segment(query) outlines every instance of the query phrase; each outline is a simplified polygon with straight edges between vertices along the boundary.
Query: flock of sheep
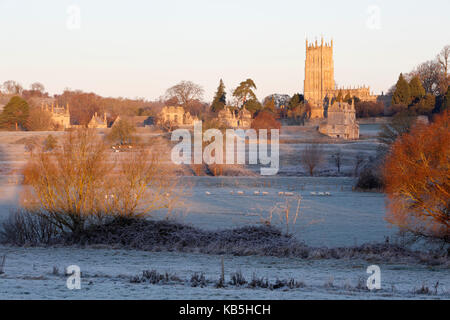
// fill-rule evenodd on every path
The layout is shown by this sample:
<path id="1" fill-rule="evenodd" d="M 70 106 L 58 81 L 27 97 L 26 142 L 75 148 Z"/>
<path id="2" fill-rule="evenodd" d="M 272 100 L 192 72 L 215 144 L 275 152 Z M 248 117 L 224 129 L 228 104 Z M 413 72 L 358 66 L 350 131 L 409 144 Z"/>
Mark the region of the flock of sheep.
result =
<path id="1" fill-rule="evenodd" d="M 331 193 L 329 192 L 310 192 L 310 195 L 315 196 L 331 196 Z M 278 192 L 278 195 L 281 196 L 293 196 L 296 194 L 293 192 Z M 269 192 L 254 191 L 253 194 L 254 195 L 269 195 Z M 245 192 L 243 191 L 230 191 L 230 194 L 235 195 L 233 194 L 241 195 L 245 195 Z M 207 195 L 211 195 L 211 192 L 207 191 L 204 193 Z"/>

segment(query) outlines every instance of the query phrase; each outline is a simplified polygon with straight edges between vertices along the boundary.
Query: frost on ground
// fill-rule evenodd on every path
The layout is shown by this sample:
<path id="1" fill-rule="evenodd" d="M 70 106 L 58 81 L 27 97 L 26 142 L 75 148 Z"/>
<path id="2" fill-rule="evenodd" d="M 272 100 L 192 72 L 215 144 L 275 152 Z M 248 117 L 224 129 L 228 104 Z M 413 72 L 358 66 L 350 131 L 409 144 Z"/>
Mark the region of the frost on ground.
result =
<path id="1" fill-rule="evenodd" d="M 396 244 L 386 243 L 363 244 L 358 246 L 338 247 L 312 247 L 307 245 L 271 226 L 246 226 L 237 228 L 221 230 L 205 230 L 171 221 L 158 221 L 139 219 L 117 219 L 110 222 L 89 227 L 82 234 L 75 237 L 71 234 L 50 238 L 47 243 L 33 243 L 25 242 L 12 244 L 18 245 L 89 246 L 104 246 L 112 248 L 138 249 L 148 251 L 167 251 L 190 252 L 209 254 L 225 254 L 239 256 L 264 256 L 287 257 L 306 259 L 360 259 L 381 262 L 423 263 L 429 265 L 438 265 L 450 268 L 450 259 L 445 251 L 435 252 L 412 250 Z"/>
<path id="2" fill-rule="evenodd" d="M 354 179 L 347 177 L 301 177 L 303 169 L 299 164 L 297 155 L 302 143 L 291 142 L 281 146 L 281 173 L 293 177 L 279 176 L 269 178 L 253 177 L 184 177 L 180 185 L 189 186 L 184 207 L 176 209 L 171 213 L 180 226 L 173 234 L 173 224 L 159 243 L 152 242 L 152 231 L 148 229 L 147 240 L 137 237 L 130 240 L 125 228 L 112 239 L 104 239 L 102 234 L 91 234 L 84 247 L 72 246 L 30 247 L 0 246 L 0 260 L 6 254 L 3 272 L 0 276 L 0 299 L 431 299 L 450 299 L 450 273 L 447 259 L 418 251 L 404 249 L 401 243 L 393 240 L 396 229 L 390 228 L 384 219 L 384 194 L 352 192 Z M 5 134 L 0 139 L 4 141 L 1 149 L 9 151 L 6 158 L 0 157 L 0 222 L 7 218 L 10 210 L 17 207 L 20 176 L 16 173 L 25 162 L 24 146 L 13 143 L 19 139 L 15 133 Z M 291 237 L 285 236 L 284 225 L 279 221 L 272 221 L 281 231 L 260 232 L 268 229 L 261 226 L 261 218 L 267 219 L 268 209 L 286 200 L 278 192 L 290 192 L 302 198 L 301 215 L 296 225 L 289 229 Z M 343 153 L 343 170 L 350 175 L 357 152 L 362 152 L 368 157 L 376 152 L 376 145 L 370 140 L 341 144 L 324 145 L 328 154 L 340 149 Z M 381 290 L 372 293 L 364 285 L 369 275 L 366 270 L 372 263 L 381 267 Z M 67 290 L 65 270 L 69 265 L 78 265 L 81 269 L 81 290 Z M 221 259 L 224 255 L 225 287 L 215 288 L 221 274 Z M 165 219 L 167 212 L 161 211 L 154 214 L 153 221 Z M 328 162 L 319 172 L 334 170 L 332 162 Z M 329 192 L 332 196 L 320 197 L 311 193 Z M 144 270 L 148 279 L 137 283 L 131 280 L 144 277 Z M 187 236 L 188 241 L 177 239 L 181 235 Z M 259 237 L 252 239 L 251 231 Z M 161 222 L 160 227 L 164 229 L 167 225 Z M 123 239 L 127 245 L 119 244 Z"/>
<path id="3" fill-rule="evenodd" d="M 151 252 L 132 250 L 122 250 L 78 248 L 26 248 L 0 247 L 0 251 L 7 254 L 4 274 L 0 276 L 0 298 L 5 299 L 210 299 L 450 299 L 450 277 L 447 269 L 414 264 L 396 264 L 380 263 L 381 273 L 381 291 L 368 291 L 364 285 L 369 275 L 365 269 L 373 263 L 356 259 L 344 259 L 306 260 L 297 258 L 224 255 L 225 287 L 219 289 L 215 285 L 221 274 L 221 256 L 216 255 L 172 252 Z M 238 270 L 250 284 L 254 278 L 274 284 L 292 279 L 301 285 L 292 287 L 288 285 L 277 288 L 230 284 L 232 277 Z M 65 268 L 75 264 L 81 268 L 81 290 L 69 290 L 66 285 L 67 277 L 64 273 Z M 205 285 L 192 286 L 191 280 L 194 274 L 203 275 L 205 279 Z M 146 269 L 149 280 L 137 283 L 132 281 L 136 276 L 141 277 Z M 166 272 L 169 276 L 169 282 L 164 281 Z M 421 291 L 422 287 L 429 288 L 429 292 Z M 436 293 L 435 285 L 439 281 Z"/>

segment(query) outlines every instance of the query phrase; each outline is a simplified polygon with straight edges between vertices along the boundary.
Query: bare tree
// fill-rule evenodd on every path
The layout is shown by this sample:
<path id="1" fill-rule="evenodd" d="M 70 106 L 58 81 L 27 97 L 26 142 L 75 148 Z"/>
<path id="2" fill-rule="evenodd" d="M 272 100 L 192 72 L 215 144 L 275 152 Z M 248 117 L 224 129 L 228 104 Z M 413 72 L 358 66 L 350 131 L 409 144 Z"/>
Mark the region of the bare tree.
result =
<path id="1" fill-rule="evenodd" d="M 337 168 L 338 172 L 339 173 L 340 173 L 342 157 L 341 150 L 339 150 L 333 154 L 332 157 L 333 160 Z"/>
<path id="2" fill-rule="evenodd" d="M 6 93 L 9 94 L 13 95 L 14 94 L 19 95 L 22 93 L 23 89 L 23 87 L 17 82 L 13 80 L 8 80 L 3 83 L 3 87 Z"/>
<path id="3" fill-rule="evenodd" d="M 354 171 L 354 175 L 355 177 L 358 176 L 359 170 L 364 162 L 365 162 L 365 158 L 363 154 L 362 153 L 358 153 L 356 156 L 355 160 Z"/>
<path id="4" fill-rule="evenodd" d="M 315 168 L 323 163 L 324 159 L 323 151 L 321 147 L 316 144 L 312 144 L 314 145 L 308 145 L 301 151 L 300 155 L 300 159 L 302 164 L 308 171 L 311 176 L 313 176 Z"/>
<path id="5" fill-rule="evenodd" d="M 44 93 L 45 89 L 44 85 L 42 83 L 38 82 L 33 82 L 35 83 L 31 84 L 30 89 L 34 91 L 37 91 L 41 93 Z"/>
<path id="6" fill-rule="evenodd" d="M 45 131 L 54 129 L 55 127 L 54 123 L 52 119 L 51 113 L 38 107 L 36 108 L 32 108 L 30 111 L 30 115 L 27 121 L 27 122 L 26 126 L 28 130 L 33 131 Z"/>
<path id="7" fill-rule="evenodd" d="M 434 60 L 430 60 L 419 65 L 416 69 L 411 72 L 410 76 L 418 76 L 422 82 L 423 85 L 426 92 L 431 94 L 438 95 L 440 91 L 440 86 L 442 74 L 441 71 L 441 66 L 438 62 Z"/>
<path id="8" fill-rule="evenodd" d="M 168 100 L 174 98 L 179 102 L 177 103 L 184 107 L 188 107 L 193 102 L 197 100 L 201 100 L 203 96 L 204 91 L 202 87 L 190 81 L 182 81 L 176 85 L 166 90 L 166 96 Z"/>
<path id="9" fill-rule="evenodd" d="M 441 66 L 443 71 L 443 75 L 441 93 L 445 93 L 447 90 L 449 84 L 448 77 L 448 64 L 450 56 L 450 45 L 446 45 L 441 51 L 438 55 L 437 60 Z"/>
<path id="10" fill-rule="evenodd" d="M 42 149 L 32 155 L 30 160 L 24 170 L 24 183 L 30 185 L 31 189 L 25 187 L 22 199 L 27 200 L 23 204 L 26 208 L 47 219 L 60 231 L 65 231 L 69 230 L 76 235 L 81 233 L 89 221 L 106 217 L 142 217 L 154 210 L 168 207 L 174 198 L 174 180 L 168 179 L 165 167 L 161 165 L 160 158 L 161 152 L 152 149 L 134 148 L 114 158 L 99 136 L 92 130 L 86 129 L 68 133 L 63 139 L 59 147 L 52 152 L 46 152 Z"/>

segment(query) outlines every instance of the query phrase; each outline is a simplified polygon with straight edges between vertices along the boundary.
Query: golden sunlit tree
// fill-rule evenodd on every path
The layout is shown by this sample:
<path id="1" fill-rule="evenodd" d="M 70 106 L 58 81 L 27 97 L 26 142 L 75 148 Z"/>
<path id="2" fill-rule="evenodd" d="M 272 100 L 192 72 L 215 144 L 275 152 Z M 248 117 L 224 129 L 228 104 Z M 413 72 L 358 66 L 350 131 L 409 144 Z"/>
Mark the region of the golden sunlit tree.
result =
<path id="1" fill-rule="evenodd" d="M 24 176 L 25 192 L 22 197 L 22 201 L 26 209 L 43 217 L 61 231 L 69 231 L 75 234 L 80 234 L 90 222 L 97 222 L 109 217 L 118 218 L 133 218 L 144 217 L 154 210 L 168 207 L 174 199 L 172 191 L 174 183 L 167 175 L 164 168 L 161 164 L 158 150 L 136 146 L 128 150 L 117 154 L 110 151 L 96 132 L 87 128 L 67 133 L 60 145 L 50 153 L 43 148 L 33 153 L 24 170 Z"/>
<path id="2" fill-rule="evenodd" d="M 450 119 L 450 113 L 446 112 L 437 116 L 434 122 L 430 124 L 417 124 L 410 132 L 403 135 L 394 143 L 385 163 L 384 176 L 388 198 L 388 221 L 398 226 L 405 231 L 409 231 L 420 236 L 441 238 L 448 242 L 450 238 Z"/>

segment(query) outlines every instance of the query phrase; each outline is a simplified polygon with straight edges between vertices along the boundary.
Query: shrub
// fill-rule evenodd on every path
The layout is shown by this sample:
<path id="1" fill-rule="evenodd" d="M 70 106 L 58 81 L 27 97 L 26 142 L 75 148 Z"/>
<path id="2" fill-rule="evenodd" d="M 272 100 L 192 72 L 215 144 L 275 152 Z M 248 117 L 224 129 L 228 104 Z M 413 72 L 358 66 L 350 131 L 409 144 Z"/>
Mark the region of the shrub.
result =
<path id="1" fill-rule="evenodd" d="M 183 281 L 179 278 L 179 277 L 174 274 L 169 274 L 171 273 L 166 272 L 163 274 L 161 274 L 155 270 L 145 270 L 142 272 L 142 276 L 135 276 L 130 279 L 131 284 L 132 283 L 139 283 L 146 282 L 152 284 L 161 284 L 178 283 Z"/>
<path id="2" fill-rule="evenodd" d="M 107 138 L 114 143 L 118 143 L 122 145 L 125 144 L 130 144 L 136 141 L 136 139 L 135 135 L 136 129 L 131 123 L 124 119 L 119 119 L 119 120 L 115 122 L 111 129 L 111 131 Z"/>
<path id="3" fill-rule="evenodd" d="M 70 231 L 77 234 L 82 232 L 87 222 L 97 219 L 102 219 L 106 216 L 131 217 L 141 217 L 146 215 L 151 211 L 168 206 L 172 198 L 165 196 L 171 188 L 171 181 L 164 176 L 165 169 L 160 165 L 159 155 L 155 152 L 141 148 L 134 148 L 114 159 L 107 151 L 106 146 L 93 130 L 84 129 L 67 133 L 58 149 L 50 153 L 40 150 L 32 155 L 24 171 L 24 181 L 32 188 L 24 188 L 24 206 L 39 215 L 45 214 L 46 218 L 60 231 Z"/>
<path id="4" fill-rule="evenodd" d="M 44 141 L 43 145 L 44 149 L 44 151 L 51 151 L 57 147 L 57 139 L 51 134 L 47 136 L 47 137 Z"/>
<path id="5" fill-rule="evenodd" d="M 374 168 L 365 168 L 361 173 L 358 178 L 358 180 L 356 184 L 356 189 L 367 190 L 382 189 L 383 187 L 383 182 L 381 178 L 377 173 Z"/>
<path id="6" fill-rule="evenodd" d="M 231 277 L 230 284 L 236 286 L 241 286 L 246 284 L 247 282 L 241 271 L 236 271 L 235 273 L 231 274 Z"/>
<path id="7" fill-rule="evenodd" d="M 450 156 L 450 112 L 446 112 L 437 116 L 434 123 L 428 125 L 421 123 L 415 126 L 410 133 L 404 134 L 395 142 L 386 160 L 386 165 L 384 171 L 384 178 L 386 182 L 386 191 L 388 195 L 388 220 L 402 229 L 422 236 L 440 238 L 449 243 L 450 239 L 450 170 L 449 162 Z"/>
<path id="8" fill-rule="evenodd" d="M 203 287 L 207 286 L 208 283 L 203 273 L 194 273 L 191 278 L 190 281 L 191 287 Z"/>
<path id="9" fill-rule="evenodd" d="M 23 245 L 27 244 L 32 245 L 36 245 L 45 243 L 48 244 L 54 240 L 57 234 L 57 231 L 55 227 L 47 218 L 44 214 L 35 214 L 26 210 L 19 210 L 12 213 L 7 220 L 2 223 L 2 227 L 0 230 L 1 242 L 17 245 Z"/>
<path id="10" fill-rule="evenodd" d="M 357 118 L 372 117 L 383 116 L 384 114 L 384 104 L 380 102 L 370 102 L 362 101 L 355 104 L 356 116 Z"/>
<path id="11" fill-rule="evenodd" d="M 262 111 L 258 113 L 258 114 L 252 122 L 251 127 L 252 128 L 256 130 L 266 129 L 268 131 L 268 135 L 270 134 L 270 130 L 273 129 L 279 129 L 281 128 L 281 124 L 277 121 L 275 117 L 271 112 L 266 111 Z"/>

